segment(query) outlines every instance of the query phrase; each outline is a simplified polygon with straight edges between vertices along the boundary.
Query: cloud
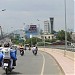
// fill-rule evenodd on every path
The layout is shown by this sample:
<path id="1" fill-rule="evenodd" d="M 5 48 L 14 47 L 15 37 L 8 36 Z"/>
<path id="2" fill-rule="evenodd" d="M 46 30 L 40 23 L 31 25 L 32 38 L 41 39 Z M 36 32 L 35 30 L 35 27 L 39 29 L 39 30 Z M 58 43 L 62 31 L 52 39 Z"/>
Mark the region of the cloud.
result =
<path id="1" fill-rule="evenodd" d="M 25 22 L 27 24 L 33 23 L 37 24 L 37 19 L 40 19 L 42 21 L 49 19 L 49 17 L 54 17 L 54 26 L 55 30 L 63 29 L 65 28 L 64 25 L 64 16 L 65 18 L 64 11 L 65 13 L 64 8 L 64 0 L 0 0 L 0 10 L 5 9 L 7 10 L 4 12 L 0 12 L 0 22 L 4 29 L 5 31 L 8 26 L 10 27 L 12 26 L 16 27 L 13 29 L 20 28 L 22 25 L 23 27 L 23 22 Z M 66 6 L 67 4 L 67 10 L 66 8 L 67 14 L 67 24 L 69 28 L 74 28 L 73 26 L 74 24 L 73 25 L 74 20 L 73 22 L 74 11 L 73 13 L 74 9 L 73 7 L 74 3 L 73 1 L 75 0 L 65 0 L 67 1 Z M 43 22 L 41 22 L 41 27 L 43 26 Z M 5 25 L 7 26 L 4 26 Z"/>

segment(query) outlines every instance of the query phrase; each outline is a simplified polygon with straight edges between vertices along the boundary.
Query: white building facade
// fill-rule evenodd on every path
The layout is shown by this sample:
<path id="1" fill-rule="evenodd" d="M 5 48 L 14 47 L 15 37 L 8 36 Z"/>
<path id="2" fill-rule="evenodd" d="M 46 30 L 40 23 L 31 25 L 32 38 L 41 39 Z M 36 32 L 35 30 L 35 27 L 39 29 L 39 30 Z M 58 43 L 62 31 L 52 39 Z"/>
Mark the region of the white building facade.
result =
<path id="1" fill-rule="evenodd" d="M 48 20 L 46 21 L 44 21 L 44 34 L 49 34 L 50 32 L 50 25 Z"/>

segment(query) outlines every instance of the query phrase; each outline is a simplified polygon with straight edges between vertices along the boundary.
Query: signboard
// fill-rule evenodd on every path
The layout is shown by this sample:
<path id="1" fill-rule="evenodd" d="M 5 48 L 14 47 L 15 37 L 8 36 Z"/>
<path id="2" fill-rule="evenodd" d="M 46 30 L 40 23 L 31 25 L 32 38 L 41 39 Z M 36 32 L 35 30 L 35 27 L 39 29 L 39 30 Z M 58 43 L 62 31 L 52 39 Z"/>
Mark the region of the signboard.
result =
<path id="1" fill-rule="evenodd" d="M 35 25 L 30 25 L 29 31 L 32 32 L 38 31 L 37 30 L 37 26 Z"/>

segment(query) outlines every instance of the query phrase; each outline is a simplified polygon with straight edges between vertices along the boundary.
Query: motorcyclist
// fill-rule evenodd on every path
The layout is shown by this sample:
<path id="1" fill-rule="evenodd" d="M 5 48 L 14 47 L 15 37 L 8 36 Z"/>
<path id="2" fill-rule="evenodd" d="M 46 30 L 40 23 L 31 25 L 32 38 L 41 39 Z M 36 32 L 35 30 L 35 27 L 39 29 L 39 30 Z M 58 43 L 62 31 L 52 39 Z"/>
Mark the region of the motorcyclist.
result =
<path id="1" fill-rule="evenodd" d="M 2 49 L 3 48 L 1 42 L 0 44 L 0 52 Z"/>
<path id="2" fill-rule="evenodd" d="M 24 46 L 22 44 L 19 46 L 20 54 L 23 49 L 24 52 Z"/>
<path id="3" fill-rule="evenodd" d="M 14 50 L 10 48 L 10 44 L 9 43 L 5 43 L 4 46 L 4 47 L 1 51 L 3 55 L 3 58 L 6 57 L 10 58 L 11 62 L 10 66 L 13 70 L 15 68 L 13 67 L 14 65 L 13 66 L 14 62 L 15 62 L 16 65 L 16 62 L 17 58 L 15 58 L 15 61 L 14 60 L 12 54 L 11 56 L 11 52 Z M 8 56 L 5 55 L 6 50 L 7 51 L 9 52 Z M 3 66 L 3 62 L 2 60 L 2 64 Z M 16 55 L 16 54 L 15 53 L 15 55 Z"/>
<path id="4" fill-rule="evenodd" d="M 33 54 L 35 50 L 37 55 L 37 53 L 38 49 L 35 45 L 32 47 L 32 50 Z"/>

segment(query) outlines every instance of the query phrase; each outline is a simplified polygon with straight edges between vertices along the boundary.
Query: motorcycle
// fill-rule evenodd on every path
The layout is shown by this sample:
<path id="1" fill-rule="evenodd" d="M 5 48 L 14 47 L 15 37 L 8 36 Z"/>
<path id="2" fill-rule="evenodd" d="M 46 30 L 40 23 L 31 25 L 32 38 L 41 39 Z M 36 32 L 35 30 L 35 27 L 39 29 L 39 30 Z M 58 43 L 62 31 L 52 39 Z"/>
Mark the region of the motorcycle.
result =
<path id="1" fill-rule="evenodd" d="M 11 51 L 10 52 L 7 48 L 3 49 L 6 51 L 2 51 L 1 55 L 0 53 L 1 57 L 0 55 L 1 59 L 1 65 L 4 70 L 5 70 L 6 74 L 7 75 L 9 71 L 10 73 L 14 68 L 15 65 L 16 67 L 16 59 L 17 61 L 16 55 L 16 51 L 15 50 Z"/>
<path id="2" fill-rule="evenodd" d="M 34 50 L 33 53 L 36 57 L 37 54 L 37 50 Z"/>
<path id="3" fill-rule="evenodd" d="M 5 69 L 5 71 L 7 75 L 9 71 L 10 73 L 14 68 L 11 67 L 11 59 L 9 58 L 4 58 L 3 60 L 3 64 L 2 62 L 3 66 L 2 64 L 4 71 Z"/>
<path id="4" fill-rule="evenodd" d="M 24 54 L 24 49 L 22 48 L 20 48 L 20 55 L 23 56 Z"/>

